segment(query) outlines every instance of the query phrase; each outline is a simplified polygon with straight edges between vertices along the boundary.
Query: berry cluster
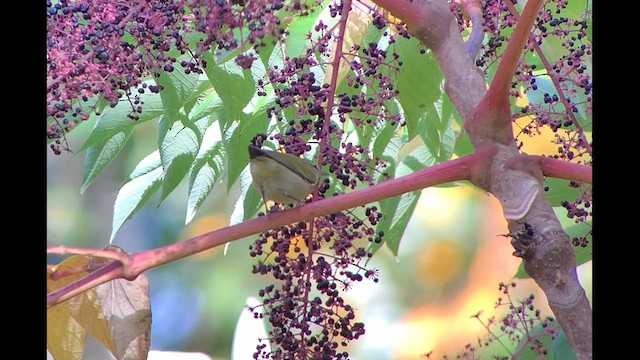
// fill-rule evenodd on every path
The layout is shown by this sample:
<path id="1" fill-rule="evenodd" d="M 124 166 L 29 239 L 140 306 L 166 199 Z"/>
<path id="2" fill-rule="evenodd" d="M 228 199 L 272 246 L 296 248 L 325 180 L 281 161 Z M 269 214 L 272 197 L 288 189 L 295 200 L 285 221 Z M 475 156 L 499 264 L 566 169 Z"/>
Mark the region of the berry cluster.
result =
<path id="1" fill-rule="evenodd" d="M 405 125 L 401 114 L 390 110 L 385 103 L 399 96 L 388 74 L 403 65 L 396 53 L 389 54 L 375 42 L 363 47 L 355 43 L 349 52 L 344 52 L 343 56 L 353 58 L 349 63 L 350 69 L 345 78 L 349 92 L 336 93 L 337 84 L 328 83 L 329 79 L 319 80 L 317 75 L 322 69 L 324 59 L 331 60 L 336 55 L 331 52 L 332 40 L 336 38 L 336 27 L 330 28 L 320 20 L 314 29 L 317 36 L 308 35 L 311 45 L 304 56 L 294 57 L 286 57 L 284 66 L 271 68 L 268 73 L 268 82 L 275 90 L 277 107 L 272 107 L 267 115 L 289 125 L 289 129 L 284 133 L 273 136 L 287 151 L 298 155 L 311 149 L 306 141 L 329 142 L 337 139 L 342 143 L 341 148 L 321 147 L 322 165 L 328 165 L 329 172 L 336 174 L 337 179 L 344 185 L 354 188 L 360 183 L 373 183 L 373 169 L 379 169 L 387 166 L 379 159 L 370 159 L 366 157 L 366 150 L 360 146 L 340 141 L 344 137 L 343 126 L 330 121 L 335 118 L 343 125 L 348 121 L 358 127 L 380 127 L 383 121 L 394 127 Z M 380 13 L 372 11 L 374 22 L 379 29 L 390 25 L 395 27 L 395 34 L 385 31 L 383 35 L 388 38 L 389 44 L 393 44 L 397 36 L 409 37 L 407 30 L 400 24 L 390 24 Z M 339 4 L 330 6 L 332 16 L 336 17 L 341 8 Z M 295 111 L 295 119 L 286 119 L 285 109 Z M 260 80 L 257 84 L 263 88 L 268 83 Z M 266 96 L 266 92 L 262 88 L 259 93 Z"/>
<path id="2" fill-rule="evenodd" d="M 160 71 L 173 71 L 177 55 L 191 54 L 192 61 L 182 61 L 181 65 L 189 72 L 201 73 L 206 64 L 202 56 L 212 49 L 227 50 L 253 48 L 257 51 L 269 41 L 281 40 L 283 33 L 277 13 L 281 10 L 294 15 L 305 15 L 313 8 L 309 2 L 273 0 L 163 0 L 141 1 L 93 0 L 60 0 L 47 2 L 47 115 L 49 119 L 48 138 L 54 140 L 50 147 L 57 154 L 69 148 L 62 144 L 66 133 L 99 108 L 96 98 L 104 99 L 107 105 L 113 107 L 120 101 L 130 101 L 132 109 L 129 117 L 135 120 L 142 110 L 139 95 L 145 91 L 158 92 L 162 88 L 158 86 L 141 87 L 143 77 L 158 76 Z M 247 60 L 241 54 L 236 61 L 241 64 L 247 64 Z M 238 29 L 242 29 L 240 41 L 235 36 Z"/>
<path id="3" fill-rule="evenodd" d="M 259 134 L 251 141 L 258 147 L 266 140 L 276 141 L 285 152 L 300 155 L 312 149 L 311 143 L 318 143 L 319 165 L 332 175 L 320 181 L 312 199 L 334 196 L 344 190 L 374 183 L 376 172 L 382 172 L 386 165 L 382 160 L 371 158 L 363 146 L 344 141 L 346 124 L 350 126 L 376 128 L 382 126 L 400 127 L 404 125 L 401 115 L 391 111 L 386 105 L 398 95 L 389 74 L 403 65 L 399 55 L 388 51 L 376 43 L 354 46 L 337 56 L 335 51 L 339 28 L 319 21 L 307 38 L 311 45 L 304 55 L 285 58 L 283 66 L 275 66 L 268 70 L 268 78 L 259 82 L 259 95 L 266 96 L 266 86 L 272 86 L 276 96 L 275 104 L 266 114 L 281 125 L 282 132 L 271 135 Z M 382 217 L 376 206 L 365 208 L 361 218 L 350 212 L 342 212 L 264 232 L 250 248 L 250 255 L 260 259 L 253 271 L 257 274 L 270 275 L 280 282 L 280 288 L 270 285 L 260 291 L 266 316 L 272 327 L 269 340 L 277 347 L 272 353 L 265 352 L 266 345 L 258 346 L 254 359 L 347 359 L 349 353 L 339 350 L 350 341 L 364 334 L 364 324 L 355 321 L 354 308 L 343 300 L 340 292 L 365 279 L 378 280 L 376 271 L 364 267 L 364 262 L 373 255 L 364 247 L 381 243 L 384 233 L 373 230 Z M 391 45 L 398 36 L 410 36 L 401 24 L 389 24 L 384 16 L 372 10 L 375 26 L 381 30 L 388 26 L 395 26 L 395 33 L 383 32 Z M 349 71 L 343 78 L 325 75 L 327 61 L 337 70 L 341 61 L 348 61 Z M 344 10 L 340 1 L 330 5 L 330 15 L 336 17 Z M 276 205 L 269 211 L 277 211 L 280 207 Z M 347 21 L 343 15 L 339 21 Z"/>
<path id="4" fill-rule="evenodd" d="M 578 123 L 575 114 L 582 110 L 587 115 L 591 115 L 592 99 L 591 95 L 592 87 L 590 71 L 591 42 L 587 38 L 587 20 L 571 20 L 562 16 L 563 9 L 567 7 L 567 1 L 559 0 L 548 0 L 538 14 L 530 41 L 526 45 L 525 57 L 520 63 L 514 77 L 512 95 L 517 97 L 522 94 L 517 89 L 521 84 L 525 91 L 538 90 L 538 78 L 543 75 L 552 80 L 558 94 L 544 93 L 542 102 L 528 105 L 522 109 L 521 114 L 514 114 L 515 118 L 529 113 L 535 115 L 535 120 L 524 129 L 522 134 L 533 135 L 539 127 L 548 126 L 555 132 L 561 128 L 568 130 L 566 136 L 557 135 L 556 143 L 563 145 L 555 157 L 570 160 L 591 156 L 591 144 L 586 138 L 582 129 L 583 124 Z M 484 3 L 485 31 L 488 35 L 487 43 L 483 45 L 483 52 L 476 62 L 477 65 L 486 69 L 499 61 L 498 51 L 508 40 L 506 33 L 510 32 L 517 22 L 517 14 L 503 2 L 498 0 L 489 0 Z M 549 59 L 539 50 L 544 41 L 558 41 L 565 52 L 554 59 Z M 543 64 L 544 68 L 529 63 L 534 60 L 529 54 L 536 55 Z M 461 30 L 467 23 L 459 18 Z"/>
<path id="5" fill-rule="evenodd" d="M 513 79 L 511 95 L 515 97 L 521 96 L 520 87 L 525 91 L 541 92 L 543 88 L 539 88 L 542 77 L 549 80 L 556 92 L 542 92 L 541 101 L 529 104 L 513 115 L 514 119 L 532 114 L 532 121 L 521 130 L 521 135 L 534 136 L 544 127 L 550 128 L 555 134 L 554 143 L 559 146 L 554 158 L 591 165 L 592 145 L 583 128 L 591 124 L 577 120 L 590 116 L 592 105 L 592 84 L 590 68 L 592 49 L 587 34 L 589 13 L 585 12 L 584 19 L 570 19 L 564 16 L 563 10 L 569 5 L 567 0 L 547 0 L 540 10 L 534 23 L 535 26 Z M 500 60 L 498 55 L 509 39 L 507 34 L 511 32 L 517 22 L 517 15 L 512 7 L 499 0 L 486 0 L 483 8 L 485 19 L 484 29 L 489 38 L 482 47 L 483 51 L 475 63 L 486 70 Z M 579 187 L 583 190 L 580 198 L 572 201 L 566 201 L 562 204 L 567 210 L 567 217 L 574 218 L 578 222 L 587 220 L 591 215 L 590 207 L 592 200 L 590 187 L 573 183 L 571 187 Z M 551 60 L 540 50 L 545 41 L 555 42 L 557 48 L 564 50 Z M 458 7 L 452 5 L 452 10 L 458 19 L 458 24 L 461 31 L 469 24 Z M 542 67 L 531 62 L 542 62 Z"/>
<path id="6" fill-rule="evenodd" d="M 353 307 L 345 303 L 340 291 L 349 289 L 353 284 L 366 278 L 378 282 L 377 271 L 364 268 L 364 262 L 372 255 L 357 243 L 381 241 L 381 234 L 376 234 L 371 225 L 349 214 L 338 213 L 319 218 L 310 223 L 302 222 L 263 233 L 254 244 L 250 246 L 251 256 L 260 258 L 259 263 L 252 268 L 255 274 L 270 275 L 281 284 L 280 289 L 271 284 L 258 292 L 263 299 L 264 315 L 256 311 L 256 316 L 265 316 L 273 327 L 269 333 L 271 342 L 277 345 L 277 349 L 271 353 L 263 351 L 266 345 L 259 345 L 253 358 L 268 359 L 348 359 L 348 353 L 339 349 L 352 340 L 357 339 L 365 333 L 364 324 L 356 321 Z M 367 211 L 370 219 L 378 219 L 376 210 L 370 207 Z"/>

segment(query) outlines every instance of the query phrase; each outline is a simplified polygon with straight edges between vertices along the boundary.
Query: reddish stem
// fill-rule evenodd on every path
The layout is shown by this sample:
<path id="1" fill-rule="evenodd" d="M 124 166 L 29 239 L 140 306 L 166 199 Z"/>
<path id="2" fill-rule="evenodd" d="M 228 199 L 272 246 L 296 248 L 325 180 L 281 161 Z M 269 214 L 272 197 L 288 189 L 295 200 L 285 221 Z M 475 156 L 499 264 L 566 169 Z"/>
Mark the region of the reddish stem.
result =
<path id="1" fill-rule="evenodd" d="M 545 176 L 564 179 L 574 181 L 581 183 L 592 183 L 592 168 L 586 165 L 578 164 L 543 156 L 535 155 L 537 156 L 533 156 L 536 160 L 542 171 Z"/>
<path id="2" fill-rule="evenodd" d="M 361 206 L 387 198 L 449 182 L 470 179 L 472 172 L 487 166 L 487 161 L 490 161 L 491 149 L 482 149 L 474 153 L 420 170 L 408 175 L 334 197 L 311 202 L 291 209 L 272 213 L 268 216 L 263 216 L 234 225 L 197 236 L 188 240 L 178 242 L 159 248 L 130 255 L 126 257 L 125 265 L 119 262 L 113 262 L 81 279 L 48 295 L 47 300 L 48 308 L 68 298 L 108 281 L 118 278 L 133 280 L 140 274 L 149 269 L 172 262 L 205 250 L 270 229 L 355 207 Z"/>
<path id="3" fill-rule="evenodd" d="M 566 110 L 563 114 L 566 114 L 572 121 L 579 135 L 579 137 L 584 146 L 587 150 L 590 156 L 592 155 L 592 148 L 584 133 L 584 131 L 581 125 L 577 120 L 565 95 L 561 88 L 559 80 L 555 74 L 552 66 L 537 42 L 533 42 L 533 47 L 544 66 L 547 71 L 547 74 L 551 79 L 557 91 L 559 97 Z M 519 20 L 520 16 L 517 10 L 514 6 L 511 1 L 506 1 L 506 4 L 510 12 L 515 19 Z"/>

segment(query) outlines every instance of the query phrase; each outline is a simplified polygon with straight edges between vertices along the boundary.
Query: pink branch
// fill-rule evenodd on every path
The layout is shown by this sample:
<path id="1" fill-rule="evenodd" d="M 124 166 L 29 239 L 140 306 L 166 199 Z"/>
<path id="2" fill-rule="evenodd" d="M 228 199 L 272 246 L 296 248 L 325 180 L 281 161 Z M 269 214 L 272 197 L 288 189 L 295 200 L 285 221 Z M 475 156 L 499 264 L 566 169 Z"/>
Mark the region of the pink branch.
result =
<path id="1" fill-rule="evenodd" d="M 534 20 L 543 0 L 529 0 L 526 5 L 521 18 L 518 22 L 511 38 L 503 55 L 495 76 L 488 90 L 470 117 L 465 119 L 465 127 L 469 132 L 472 142 L 477 147 L 492 142 L 498 142 L 505 145 L 512 145 L 514 141 L 512 128 L 510 102 L 509 100 L 511 81 L 526 43 L 529 39 Z"/>
<path id="2" fill-rule="evenodd" d="M 94 287 L 115 279 L 124 277 L 124 269 L 122 263 L 114 261 L 107 264 L 86 276 L 61 288 L 51 292 L 47 296 L 47 309 L 72 297 L 80 294 Z"/>
<path id="3" fill-rule="evenodd" d="M 190 239 L 159 248 L 129 255 L 124 263 L 113 262 L 81 279 L 49 294 L 47 298 L 47 306 L 50 307 L 75 295 L 108 281 L 118 278 L 133 280 L 140 274 L 149 269 L 172 262 L 205 250 L 270 229 L 355 207 L 361 206 L 387 198 L 449 182 L 470 179 L 472 174 L 487 166 L 493 153 L 493 149 L 487 148 L 466 156 L 435 165 L 415 172 L 406 176 L 394 179 L 372 186 L 337 196 L 308 203 L 292 209 L 271 213 L 269 217 L 263 216 L 221 229 L 200 235 Z M 59 247 L 54 247 L 55 251 L 60 251 Z"/>
<path id="4" fill-rule="evenodd" d="M 573 163 L 543 156 L 534 156 L 544 175 L 550 177 L 559 178 L 574 181 L 581 183 L 592 183 L 592 166 Z"/>
<path id="5" fill-rule="evenodd" d="M 503 55 L 490 88 L 486 96 L 493 95 L 494 99 L 501 98 L 509 99 L 511 81 L 517 67 L 524 48 L 530 37 L 532 27 L 543 0 L 530 0 L 527 3 L 521 17 L 518 21 L 511 38 Z"/>
<path id="6" fill-rule="evenodd" d="M 585 136 L 583 128 L 577 120 L 574 114 L 567 98 L 562 90 L 559 80 L 547 58 L 537 42 L 533 41 L 532 44 L 538 56 L 545 67 L 547 74 L 551 79 L 557 91 L 560 100 L 565 107 L 567 116 L 570 118 L 578 133 L 579 138 L 584 145 L 590 155 L 592 155 L 592 148 L 589 144 L 589 142 Z M 520 16 L 511 1 L 507 1 L 506 4 L 510 12 L 516 20 L 519 20 Z"/>

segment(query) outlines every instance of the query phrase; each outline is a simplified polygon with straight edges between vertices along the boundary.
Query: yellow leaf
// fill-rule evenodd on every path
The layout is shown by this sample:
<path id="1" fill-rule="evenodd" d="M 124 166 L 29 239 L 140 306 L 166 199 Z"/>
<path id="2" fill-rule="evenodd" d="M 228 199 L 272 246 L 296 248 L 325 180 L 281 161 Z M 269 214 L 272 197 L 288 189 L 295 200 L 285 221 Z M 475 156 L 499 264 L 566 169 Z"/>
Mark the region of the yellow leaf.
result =
<path id="1" fill-rule="evenodd" d="M 119 360 L 124 359 L 128 360 L 147 359 L 150 345 L 150 335 L 151 317 L 148 282 L 144 274 L 132 281 L 118 279 L 107 282 L 54 306 L 47 310 L 47 348 L 55 360 L 82 360 L 83 352 L 87 333 L 96 339 Z M 66 259 L 47 274 L 47 291 L 52 292 L 85 276 L 89 273 L 83 270 L 90 260 L 85 256 L 74 255 Z M 53 279 L 54 274 L 66 273 L 70 274 L 54 281 Z"/>
<path id="2" fill-rule="evenodd" d="M 86 336 L 86 330 L 73 318 L 73 312 L 83 300 L 82 294 L 47 309 L 47 348 L 55 360 L 78 360 L 82 359 Z M 60 288 L 87 275 L 87 272 L 81 271 L 54 281 L 51 276 L 53 273 L 49 272 L 47 279 L 47 292 L 51 292 Z M 68 258 L 61 262 L 55 269 L 57 272 L 61 272 L 76 269 L 80 269 L 88 263 L 88 259 L 83 256 L 76 255 Z"/>
<path id="3" fill-rule="evenodd" d="M 83 355 L 86 335 L 86 331 L 72 318 L 69 302 L 76 300 L 73 298 L 64 303 L 54 306 L 47 310 L 47 349 L 55 360 L 81 360 Z"/>

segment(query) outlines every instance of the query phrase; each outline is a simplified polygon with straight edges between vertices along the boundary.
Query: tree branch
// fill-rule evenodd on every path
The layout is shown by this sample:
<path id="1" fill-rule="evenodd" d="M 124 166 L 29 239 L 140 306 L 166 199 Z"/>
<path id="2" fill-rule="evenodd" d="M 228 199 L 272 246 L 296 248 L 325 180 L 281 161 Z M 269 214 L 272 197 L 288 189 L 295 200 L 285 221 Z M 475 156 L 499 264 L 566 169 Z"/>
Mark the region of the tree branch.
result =
<path id="1" fill-rule="evenodd" d="M 197 236 L 187 240 L 178 242 L 159 248 L 129 255 L 124 262 L 112 262 L 107 269 L 103 268 L 71 284 L 47 295 L 47 306 L 50 307 L 75 295 L 108 281 L 118 278 L 132 280 L 145 271 L 155 267 L 169 263 L 205 250 L 270 229 L 359 206 L 424 188 L 454 181 L 467 180 L 487 166 L 491 159 L 491 152 L 487 149 L 456 159 L 445 162 L 420 170 L 408 175 L 338 196 L 315 201 L 287 210 L 271 213 L 269 217 L 263 216 Z M 64 253 L 76 253 L 83 250 L 74 248 L 68 251 L 59 245 L 48 249 L 49 252 Z"/>
<path id="2" fill-rule="evenodd" d="M 552 66 L 549 62 L 546 55 L 543 52 L 539 44 L 533 40 L 532 45 L 541 61 L 545 67 L 548 76 L 549 76 L 557 90 L 558 95 L 561 102 L 564 106 L 566 111 L 565 111 L 572 123 L 576 128 L 578 135 L 588 152 L 591 157 L 592 155 L 592 147 L 590 146 L 583 129 L 581 125 L 577 120 L 574 114 L 567 98 L 562 90 L 558 77 L 554 71 Z M 520 15 L 511 1 L 506 1 L 506 4 L 510 12 L 516 20 L 520 20 Z"/>
<path id="3" fill-rule="evenodd" d="M 592 184 L 592 167 L 587 165 L 573 163 L 543 156 L 534 156 L 535 160 L 540 167 L 545 176 L 564 179 L 581 183 L 585 183 Z"/>
<path id="4" fill-rule="evenodd" d="M 509 96 L 510 83 L 525 45 L 529 38 L 533 24 L 543 0 L 529 0 L 507 46 L 490 88 L 486 91 L 486 82 L 482 74 L 469 59 L 460 35 L 445 0 L 425 0 L 413 3 L 376 0 L 377 3 L 405 21 L 410 31 L 432 50 L 443 72 L 445 79 L 445 89 L 464 120 L 464 126 L 477 152 L 489 149 L 488 153 L 493 154 L 493 162 L 483 171 L 473 172 L 471 181 L 497 197 L 501 203 L 512 234 L 516 234 L 525 229 L 524 233 L 533 235 L 513 239 L 515 250 L 522 250 L 526 270 L 546 294 L 551 308 L 568 338 L 577 360 L 592 359 L 592 338 L 591 309 L 583 289 L 578 282 L 572 245 L 541 188 L 544 174 L 566 178 L 578 178 L 590 183 L 590 170 L 586 166 L 566 163 L 561 166 L 555 161 L 519 153 L 513 137 Z"/>

